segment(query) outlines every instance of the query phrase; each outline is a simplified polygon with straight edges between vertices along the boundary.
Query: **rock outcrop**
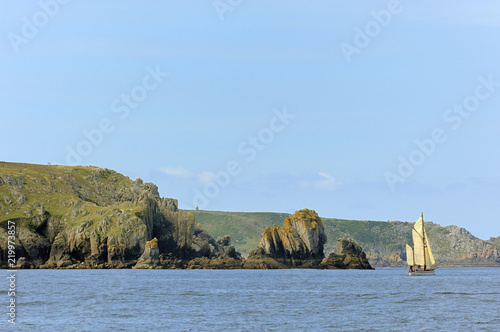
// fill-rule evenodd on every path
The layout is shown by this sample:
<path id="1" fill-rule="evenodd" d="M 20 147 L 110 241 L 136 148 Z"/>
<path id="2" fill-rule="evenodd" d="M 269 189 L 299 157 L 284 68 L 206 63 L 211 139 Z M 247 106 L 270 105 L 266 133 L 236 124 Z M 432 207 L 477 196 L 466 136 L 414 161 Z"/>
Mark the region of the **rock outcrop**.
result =
<path id="1" fill-rule="evenodd" d="M 16 255 L 18 268 L 127 268 L 131 267 L 148 268 L 174 265 L 186 269 L 190 260 L 205 258 L 209 260 L 241 260 L 227 237 L 217 241 L 195 224 L 194 216 L 178 209 L 178 200 L 160 197 L 157 186 L 138 179 L 134 181 L 112 170 L 92 167 L 20 164 L 0 162 L 0 267 L 7 267 L 7 232 L 9 223 L 16 225 Z"/>
<path id="2" fill-rule="evenodd" d="M 295 212 L 294 214 L 287 217 L 282 226 L 275 225 L 268 227 L 262 232 L 261 239 L 256 249 L 250 252 L 245 266 L 250 268 L 255 267 L 261 268 L 264 261 L 274 266 L 279 266 L 279 264 L 288 267 L 298 267 L 307 264 L 318 264 L 324 257 L 324 245 L 326 242 L 326 237 L 321 219 L 315 211 L 307 209 L 303 209 Z M 278 265 L 271 261 L 269 259 L 276 261 Z"/>
<path id="3" fill-rule="evenodd" d="M 262 233 L 261 239 L 257 247 L 249 255 L 245 263 L 245 268 L 268 269 L 297 267 L 304 268 L 337 269 L 372 269 L 361 247 L 351 241 L 339 240 L 337 247 L 336 254 L 332 254 L 326 259 L 324 253 L 324 246 L 327 240 L 321 219 L 314 210 L 304 209 L 296 212 L 285 220 L 283 226 L 275 226 L 267 227 Z"/>
<path id="4" fill-rule="evenodd" d="M 156 237 L 150 241 L 147 241 L 145 247 L 144 252 L 139 259 L 137 263 L 133 268 L 136 269 L 151 269 L 156 267 L 160 264 L 159 252 L 158 241 Z"/>
<path id="5" fill-rule="evenodd" d="M 329 269 L 373 269 L 370 264 L 365 254 L 360 246 L 355 243 L 351 240 L 343 239 L 339 239 L 334 253 L 331 253 L 328 257 L 324 259 L 319 266 L 320 268 Z"/>

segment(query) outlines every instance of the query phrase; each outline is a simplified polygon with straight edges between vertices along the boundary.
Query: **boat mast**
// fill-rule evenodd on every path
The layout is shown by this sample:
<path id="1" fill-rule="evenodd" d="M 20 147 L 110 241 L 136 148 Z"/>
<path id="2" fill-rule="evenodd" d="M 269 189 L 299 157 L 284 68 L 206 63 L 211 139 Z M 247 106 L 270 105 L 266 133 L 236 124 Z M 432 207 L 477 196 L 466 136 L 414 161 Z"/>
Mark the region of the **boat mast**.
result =
<path id="1" fill-rule="evenodd" d="M 424 266 L 424 271 L 426 267 L 425 246 L 426 248 L 425 237 L 425 233 L 426 235 L 425 229 L 423 215 L 423 211 L 421 215 L 422 221 L 422 233 L 423 248 Z"/>
<path id="2" fill-rule="evenodd" d="M 415 257 L 415 253 L 414 246 L 412 246 L 413 263 L 413 271 L 416 271 Z"/>

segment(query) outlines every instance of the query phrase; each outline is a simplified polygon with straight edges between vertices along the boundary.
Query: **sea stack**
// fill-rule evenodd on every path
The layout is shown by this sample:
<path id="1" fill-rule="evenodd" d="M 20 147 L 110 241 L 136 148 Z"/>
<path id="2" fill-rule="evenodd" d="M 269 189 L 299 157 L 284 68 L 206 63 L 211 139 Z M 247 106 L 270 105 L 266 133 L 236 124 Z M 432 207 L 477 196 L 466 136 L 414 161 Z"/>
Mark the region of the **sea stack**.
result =
<path id="1" fill-rule="evenodd" d="M 245 268 L 265 269 L 282 268 L 307 268 L 330 269 L 372 269 L 361 247 L 351 241 L 342 239 L 337 244 L 336 252 L 325 259 L 324 248 L 327 239 L 321 219 L 314 210 L 302 209 L 287 217 L 282 226 L 275 225 L 268 227 L 262 232 L 261 239 L 257 247 L 251 251 L 245 263 Z"/>
<path id="2" fill-rule="evenodd" d="M 318 265 L 324 258 L 324 245 L 327 239 L 321 219 L 314 210 L 302 209 L 287 217 L 282 226 L 273 225 L 268 227 L 262 232 L 261 239 L 257 247 L 250 252 L 245 267 L 250 268 L 282 268 L 314 266 Z"/>

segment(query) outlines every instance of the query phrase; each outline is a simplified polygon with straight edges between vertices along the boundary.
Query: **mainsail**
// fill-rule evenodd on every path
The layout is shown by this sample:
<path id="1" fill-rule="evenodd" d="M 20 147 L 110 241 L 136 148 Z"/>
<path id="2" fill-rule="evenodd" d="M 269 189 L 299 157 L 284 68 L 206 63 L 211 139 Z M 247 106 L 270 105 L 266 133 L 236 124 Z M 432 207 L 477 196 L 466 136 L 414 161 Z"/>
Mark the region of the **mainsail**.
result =
<path id="1" fill-rule="evenodd" d="M 406 245 L 406 249 L 407 261 L 408 266 L 414 266 L 414 251 L 412 247 L 407 243 Z"/>
<path id="2" fill-rule="evenodd" d="M 413 248 L 412 247 L 413 253 L 413 265 L 430 266 L 435 265 L 435 261 L 432 253 L 425 229 L 423 221 L 423 213 L 418 221 L 414 225 L 412 230 Z"/>

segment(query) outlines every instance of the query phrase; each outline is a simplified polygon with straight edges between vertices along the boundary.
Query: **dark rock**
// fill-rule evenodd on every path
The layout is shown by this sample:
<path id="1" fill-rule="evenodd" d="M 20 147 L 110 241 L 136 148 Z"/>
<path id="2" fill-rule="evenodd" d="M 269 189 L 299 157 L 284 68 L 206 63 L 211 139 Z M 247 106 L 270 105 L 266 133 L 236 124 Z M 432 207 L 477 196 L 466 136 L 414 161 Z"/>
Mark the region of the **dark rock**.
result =
<path id="1" fill-rule="evenodd" d="M 336 246 L 335 253 L 331 253 L 328 257 L 323 260 L 319 266 L 319 268 L 330 269 L 373 269 L 368 261 L 366 255 L 363 251 L 361 247 L 352 241 L 345 239 L 339 239 Z"/>

